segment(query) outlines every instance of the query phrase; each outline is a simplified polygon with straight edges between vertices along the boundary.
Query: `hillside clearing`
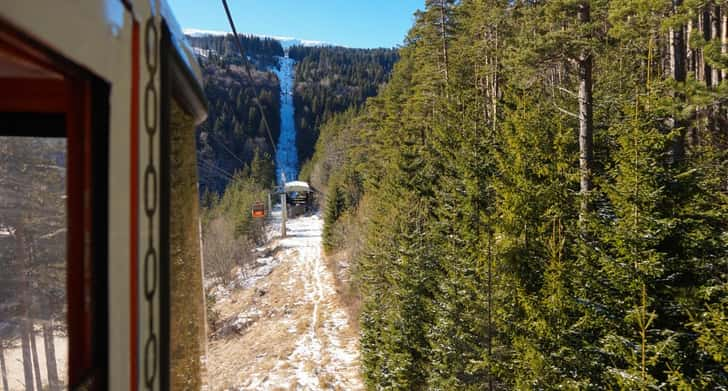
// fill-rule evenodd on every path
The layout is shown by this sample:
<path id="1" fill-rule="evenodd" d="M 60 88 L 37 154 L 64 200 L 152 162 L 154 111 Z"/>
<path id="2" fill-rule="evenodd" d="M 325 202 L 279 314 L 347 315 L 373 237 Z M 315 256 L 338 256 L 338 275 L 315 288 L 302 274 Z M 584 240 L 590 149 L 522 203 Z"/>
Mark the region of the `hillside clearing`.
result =
<path id="1" fill-rule="evenodd" d="M 334 284 L 334 277 L 322 258 L 321 245 L 322 219 L 317 215 L 288 220 L 288 238 L 282 239 L 273 229 L 279 227 L 280 212 L 274 212 L 268 244 L 260 251 L 271 255 L 258 259 L 256 266 L 225 289 L 219 286 L 216 292 L 217 300 L 214 310 L 219 311 L 221 320 L 208 349 L 208 382 L 212 390 L 232 389 L 241 390 L 352 390 L 363 389 L 359 368 L 359 352 L 357 336 L 346 312 L 340 303 Z"/>

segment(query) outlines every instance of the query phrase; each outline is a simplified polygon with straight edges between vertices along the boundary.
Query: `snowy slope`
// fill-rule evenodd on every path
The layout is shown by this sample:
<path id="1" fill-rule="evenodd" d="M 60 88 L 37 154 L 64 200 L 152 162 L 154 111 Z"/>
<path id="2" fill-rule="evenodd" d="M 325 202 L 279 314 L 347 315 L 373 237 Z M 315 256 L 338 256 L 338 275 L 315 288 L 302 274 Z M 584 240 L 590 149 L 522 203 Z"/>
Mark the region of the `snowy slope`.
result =
<path id="1" fill-rule="evenodd" d="M 279 238 L 280 211 L 275 211 L 268 229 L 270 241 L 262 251 L 268 254 L 258 262 L 259 267 L 249 271 L 235 284 L 244 288 L 221 293 L 216 306 L 223 316 L 236 324 L 236 332 L 211 341 L 208 351 L 208 371 L 211 389 L 260 390 L 360 390 L 364 389 L 359 371 L 360 365 L 358 339 L 347 313 L 338 300 L 333 274 L 327 267 L 322 256 L 321 247 L 322 219 L 316 215 L 289 220 L 287 238 Z"/>
<path id="2" fill-rule="evenodd" d="M 294 93 L 294 67 L 295 61 L 287 56 L 279 58 L 279 69 L 272 69 L 276 74 L 280 82 L 280 134 L 278 144 L 276 150 L 276 179 L 279 184 L 283 183 L 282 174 L 285 173 L 285 181 L 287 182 L 296 180 L 298 176 L 298 154 L 296 146 L 296 130 L 294 114 L 293 91 Z"/>

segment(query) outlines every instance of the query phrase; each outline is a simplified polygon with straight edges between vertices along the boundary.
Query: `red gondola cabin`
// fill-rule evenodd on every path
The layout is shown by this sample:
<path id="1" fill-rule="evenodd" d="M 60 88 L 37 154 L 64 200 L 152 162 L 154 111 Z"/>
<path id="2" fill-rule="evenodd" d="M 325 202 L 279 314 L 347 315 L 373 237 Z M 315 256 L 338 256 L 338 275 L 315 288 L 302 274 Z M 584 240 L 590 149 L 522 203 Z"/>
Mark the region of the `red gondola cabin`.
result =
<path id="1" fill-rule="evenodd" d="M 255 218 L 264 218 L 266 215 L 265 206 L 263 202 L 257 202 L 253 205 L 252 210 L 252 217 Z"/>

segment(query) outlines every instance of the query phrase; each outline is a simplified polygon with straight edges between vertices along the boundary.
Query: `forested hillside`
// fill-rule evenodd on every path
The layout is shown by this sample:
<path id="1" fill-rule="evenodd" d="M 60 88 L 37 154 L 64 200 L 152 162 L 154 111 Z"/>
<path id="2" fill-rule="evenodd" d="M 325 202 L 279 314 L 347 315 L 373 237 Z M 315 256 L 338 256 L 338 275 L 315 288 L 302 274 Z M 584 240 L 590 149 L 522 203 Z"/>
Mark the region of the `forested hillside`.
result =
<path id="1" fill-rule="evenodd" d="M 197 53 L 205 57 L 219 61 L 225 61 L 236 64 L 241 64 L 240 54 L 232 34 L 225 35 L 215 35 L 187 36 L 189 43 L 196 49 Z M 248 35 L 239 35 L 246 56 L 260 66 L 278 64 L 274 56 L 284 56 L 283 48 L 278 40 Z"/>
<path id="2" fill-rule="evenodd" d="M 280 42 L 273 39 L 241 35 L 241 41 L 251 67 L 254 83 L 250 82 L 232 35 L 220 36 L 187 36 L 197 54 L 202 67 L 206 96 L 210 104 L 209 119 L 198 128 L 198 151 L 200 155 L 201 189 L 203 193 L 208 190 L 221 194 L 233 173 L 252 161 L 256 150 L 272 159 L 273 151 L 258 108 L 252 96 L 257 97 L 263 108 L 275 142 L 277 142 L 280 128 L 280 105 L 279 82 L 271 69 L 278 66 L 276 56 L 283 56 L 284 52 Z M 311 157 L 322 123 L 334 114 L 362 104 L 367 98 L 376 94 L 378 87 L 386 81 L 398 57 L 397 51 L 389 49 L 351 49 L 339 47 L 313 47 L 295 46 L 289 49 L 289 56 L 297 61 L 294 99 L 299 161 L 305 161 Z"/>
<path id="3" fill-rule="evenodd" d="M 295 46 L 289 49 L 289 56 L 296 61 L 296 82 L 294 100 L 297 131 L 297 144 L 300 162 L 306 161 L 311 157 L 322 124 L 336 113 L 342 112 L 350 107 L 362 105 L 367 98 L 376 95 L 378 87 L 387 80 L 398 57 L 396 49 L 354 49 L 339 47 L 313 47 Z"/>
<path id="4" fill-rule="evenodd" d="M 417 14 L 388 85 L 360 110 L 338 115 L 324 125 L 309 174 L 314 185 L 326 190 L 324 245 L 330 253 L 347 252 L 353 259 L 353 287 L 361 296 L 361 344 L 365 379 L 370 389 L 726 389 L 728 385 L 728 127 L 728 8 L 725 2 L 551 0 L 546 2 L 483 0 L 427 0 L 425 10 Z"/>
<path id="5" fill-rule="evenodd" d="M 275 61 L 275 57 L 284 54 L 279 41 L 254 37 L 241 37 L 243 46 L 251 62 L 250 69 L 253 80 L 248 76 L 232 35 L 221 36 L 187 37 L 197 52 L 203 72 L 205 94 L 210 104 L 208 118 L 198 129 L 198 160 L 202 195 L 209 190 L 221 195 L 234 173 L 250 165 L 257 153 L 261 159 L 272 161 L 273 151 L 271 140 L 277 142 L 280 126 L 279 109 L 280 103 L 279 82 L 274 73 L 267 70 Z M 256 96 L 271 131 L 269 135 L 255 100 Z M 273 180 L 272 176 L 264 179 L 263 185 Z"/>

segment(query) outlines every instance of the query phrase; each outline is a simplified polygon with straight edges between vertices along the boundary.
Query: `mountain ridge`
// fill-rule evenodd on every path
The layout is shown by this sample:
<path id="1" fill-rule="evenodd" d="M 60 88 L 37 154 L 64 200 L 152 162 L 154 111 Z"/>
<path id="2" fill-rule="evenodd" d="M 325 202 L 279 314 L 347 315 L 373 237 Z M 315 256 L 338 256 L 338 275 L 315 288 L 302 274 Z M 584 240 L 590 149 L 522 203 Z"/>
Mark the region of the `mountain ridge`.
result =
<path id="1" fill-rule="evenodd" d="M 303 39 L 287 36 L 277 36 L 261 34 L 245 33 L 241 33 L 243 35 L 274 39 L 280 42 L 284 49 L 287 49 L 293 46 L 318 47 L 336 46 L 347 47 L 342 45 L 334 44 L 323 41 Z M 216 30 L 210 30 L 190 28 L 183 29 L 184 34 L 195 37 L 212 36 L 222 36 L 230 34 L 233 32 Z"/>

